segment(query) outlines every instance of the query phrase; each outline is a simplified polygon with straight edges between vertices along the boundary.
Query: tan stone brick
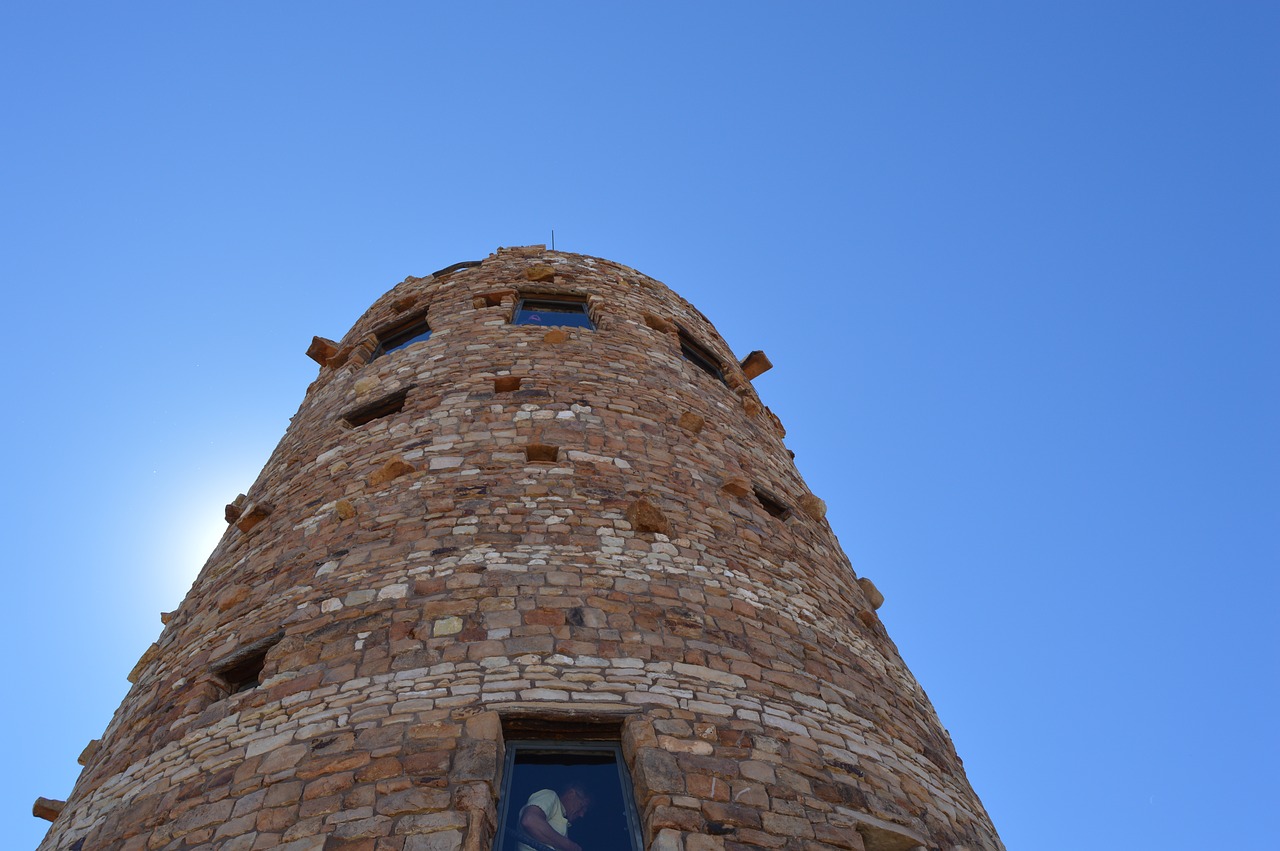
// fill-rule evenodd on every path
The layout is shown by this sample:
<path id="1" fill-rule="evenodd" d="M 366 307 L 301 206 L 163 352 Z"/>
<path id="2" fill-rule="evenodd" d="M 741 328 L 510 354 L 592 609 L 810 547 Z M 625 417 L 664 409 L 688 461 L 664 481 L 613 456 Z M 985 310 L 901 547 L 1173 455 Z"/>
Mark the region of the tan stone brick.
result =
<path id="1" fill-rule="evenodd" d="M 462 847 L 462 832 L 458 830 L 448 830 L 430 833 L 423 835 L 416 834 L 406 837 L 402 851 L 459 851 Z"/>
<path id="2" fill-rule="evenodd" d="M 456 811 L 439 811 L 431 813 L 404 816 L 397 821 L 396 828 L 397 833 L 412 834 L 427 834 L 441 832 L 451 832 L 456 828 L 463 828 L 466 824 L 466 817 L 463 813 Z"/>
<path id="3" fill-rule="evenodd" d="M 725 847 L 725 841 L 723 837 L 695 833 L 685 837 L 684 844 L 687 851 L 722 851 Z"/>
<path id="4" fill-rule="evenodd" d="M 377 488 L 395 479 L 415 471 L 413 465 L 400 458 L 392 458 L 384 463 L 379 469 L 369 476 L 368 483 L 370 487 Z"/>
<path id="5" fill-rule="evenodd" d="M 656 503 L 646 497 L 642 496 L 633 501 L 627 510 L 627 519 L 638 532 L 654 532 L 664 534 L 670 534 L 670 525 L 666 516 Z"/>
<path id="6" fill-rule="evenodd" d="M 884 596 L 870 579 L 864 577 L 860 577 L 857 582 L 873 609 L 878 609 L 884 604 Z"/>
<path id="7" fill-rule="evenodd" d="M 41 797 L 36 799 L 32 809 L 32 814 L 37 817 L 53 822 L 66 806 L 65 801 L 55 800 Z"/>

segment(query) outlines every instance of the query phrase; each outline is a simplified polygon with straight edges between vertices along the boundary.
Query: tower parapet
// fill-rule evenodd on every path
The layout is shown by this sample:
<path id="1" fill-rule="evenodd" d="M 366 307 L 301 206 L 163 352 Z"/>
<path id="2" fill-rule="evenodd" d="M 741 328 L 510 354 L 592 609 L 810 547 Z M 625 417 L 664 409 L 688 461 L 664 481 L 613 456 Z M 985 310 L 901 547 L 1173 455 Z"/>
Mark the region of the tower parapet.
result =
<path id="1" fill-rule="evenodd" d="M 308 351 L 321 370 L 257 480 L 226 508 L 228 531 L 131 675 L 132 689 L 95 745 L 65 806 L 45 802 L 53 826 L 40 849 L 357 849 L 509 851 L 539 847 L 524 816 L 586 797 L 593 805 L 558 837 L 591 851 L 606 845 L 640 850 L 1003 848 L 936 714 L 874 613 L 883 599 L 867 579 L 858 579 L 784 445 L 782 425 L 761 401 L 750 380 L 771 365 L 761 352 L 738 361 L 703 314 L 663 284 L 611 261 L 533 247 L 509 249 L 399 284 L 375 303 L 340 340 L 315 339 Z"/>

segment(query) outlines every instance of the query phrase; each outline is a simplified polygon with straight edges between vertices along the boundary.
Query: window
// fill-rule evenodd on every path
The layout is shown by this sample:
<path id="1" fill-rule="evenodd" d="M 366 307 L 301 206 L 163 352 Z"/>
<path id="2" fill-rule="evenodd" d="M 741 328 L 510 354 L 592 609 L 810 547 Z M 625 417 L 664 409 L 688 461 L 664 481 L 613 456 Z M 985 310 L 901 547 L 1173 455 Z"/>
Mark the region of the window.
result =
<path id="1" fill-rule="evenodd" d="M 558 851 L 552 843 L 558 836 L 566 836 L 585 849 L 609 849 L 613 851 L 641 851 L 641 836 L 630 779 L 623 761 L 620 746 L 614 742 L 516 741 L 507 741 L 495 851 Z M 538 842 L 539 833 L 549 842 Z"/>
<path id="2" fill-rule="evenodd" d="M 791 510 L 784 503 L 772 494 L 765 490 L 759 487 L 754 487 L 754 494 L 757 500 L 767 513 L 774 517 L 781 519 L 785 519 L 790 516 Z"/>
<path id="3" fill-rule="evenodd" d="M 410 387 L 345 414 L 342 418 L 353 427 L 357 427 L 381 418 L 399 413 L 403 410 Z"/>
<path id="4" fill-rule="evenodd" d="M 432 335 L 424 313 L 398 324 L 391 326 L 376 332 L 379 344 L 372 357 L 376 358 L 408 346 L 414 343 L 427 340 Z"/>
<path id="5" fill-rule="evenodd" d="M 594 329 L 585 301 L 572 298 L 551 297 L 547 298 L 524 298 L 518 303 L 512 324 L 523 325 L 554 326 L 570 326 Z"/>
<path id="6" fill-rule="evenodd" d="M 694 340 L 684 329 L 680 327 L 679 334 L 682 356 L 710 375 L 723 382 L 724 378 L 722 370 L 714 356 L 709 351 Z"/>
<path id="7" fill-rule="evenodd" d="M 529 444 L 525 446 L 526 460 L 531 463 L 536 462 L 545 462 L 554 463 L 558 457 L 559 447 L 554 445 L 538 444 Z"/>
<path id="8" fill-rule="evenodd" d="M 226 685 L 229 693 L 237 693 L 258 687 L 260 683 L 260 676 L 265 664 L 266 652 L 263 651 L 245 659 L 233 666 L 218 672 Z"/>
<path id="9" fill-rule="evenodd" d="M 221 663 L 215 666 L 214 670 L 227 694 L 234 694 L 259 687 L 268 652 L 285 636 L 281 631 L 251 644 L 226 659 Z"/>
<path id="10" fill-rule="evenodd" d="M 494 393 L 501 393 L 512 392 L 520 389 L 522 381 L 522 377 L 512 376 L 499 376 L 494 379 Z"/>

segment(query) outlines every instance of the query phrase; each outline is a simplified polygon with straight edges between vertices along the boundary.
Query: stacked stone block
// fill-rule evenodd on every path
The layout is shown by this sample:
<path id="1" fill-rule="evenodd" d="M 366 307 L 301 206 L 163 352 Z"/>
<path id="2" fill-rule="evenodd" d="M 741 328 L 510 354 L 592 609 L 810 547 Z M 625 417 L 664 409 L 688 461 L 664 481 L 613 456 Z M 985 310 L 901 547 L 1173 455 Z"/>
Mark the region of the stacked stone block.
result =
<path id="1" fill-rule="evenodd" d="M 487 851 L 493 844 L 504 742 L 518 729 L 590 726 L 622 742 L 647 848 L 665 850 L 1003 848 L 943 728 L 876 616 L 880 593 L 854 573 L 783 443 L 784 430 L 749 380 L 770 366 L 760 352 L 739 363 L 702 313 L 660 283 L 618 263 L 536 247 L 509 249 L 402 283 L 384 295 L 339 342 L 316 338 L 309 351 L 321 371 L 257 481 L 227 507 L 228 532 L 129 679 L 134 685 L 101 737 L 81 756 L 85 767 L 68 801 L 42 804 L 53 825 L 40 849 L 359 849 Z M 515 302 L 529 295 L 573 297 L 586 302 L 595 329 L 512 325 Z M 431 338 L 380 356 L 379 334 L 423 318 Z M 720 362 L 722 381 L 682 357 L 681 339 L 693 340 Z"/>

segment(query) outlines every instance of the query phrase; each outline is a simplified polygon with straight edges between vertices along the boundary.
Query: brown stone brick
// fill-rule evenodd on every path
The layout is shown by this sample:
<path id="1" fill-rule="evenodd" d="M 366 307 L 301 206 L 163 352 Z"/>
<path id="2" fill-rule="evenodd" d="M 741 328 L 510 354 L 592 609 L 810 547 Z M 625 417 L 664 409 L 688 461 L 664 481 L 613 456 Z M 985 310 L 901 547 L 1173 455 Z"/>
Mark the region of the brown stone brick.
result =
<path id="1" fill-rule="evenodd" d="M 648 498 L 642 496 L 631 503 L 627 510 L 627 519 L 637 531 L 670 534 L 670 525 L 666 516 L 656 503 Z"/>
<path id="2" fill-rule="evenodd" d="M 737 828 L 746 827 L 758 828 L 761 824 L 761 809 L 757 806 L 735 800 L 733 801 L 703 801 L 702 810 L 707 819 L 725 825 Z"/>
<path id="3" fill-rule="evenodd" d="M 698 812 L 688 809 L 670 806 L 655 806 L 645 819 L 651 830 L 672 829 L 684 832 L 700 831 L 705 826 L 705 820 Z"/>
<path id="4" fill-rule="evenodd" d="M 765 831 L 750 829 L 739 829 L 734 833 L 732 838 L 726 840 L 725 847 L 726 851 L 750 851 L 757 848 L 780 848 L 788 844 L 790 837 L 786 835 L 778 835 Z"/>
<path id="5" fill-rule="evenodd" d="M 357 782 L 370 782 L 400 775 L 403 771 L 399 760 L 393 757 L 385 757 L 376 760 L 356 771 L 355 778 Z"/>
<path id="6" fill-rule="evenodd" d="M 731 791 L 730 784 L 723 779 L 705 775 L 687 775 L 685 781 L 687 794 L 710 801 L 728 801 Z"/>
<path id="7" fill-rule="evenodd" d="M 813 837 L 813 829 L 809 820 L 801 817 L 769 812 L 761 813 L 761 823 L 764 830 L 776 835 L 796 837 Z"/>
<path id="8" fill-rule="evenodd" d="M 261 832 L 272 832 L 281 831 L 297 820 L 299 809 L 295 807 L 274 807 L 260 810 L 256 816 L 256 829 Z"/>
<path id="9" fill-rule="evenodd" d="M 324 851 L 377 851 L 377 839 L 373 837 L 368 837 L 352 839 L 344 838 L 335 833 L 326 838 L 323 847 Z"/>
<path id="10" fill-rule="evenodd" d="M 833 847 L 847 849 L 847 851 L 865 851 L 863 839 L 856 829 L 848 826 L 839 826 L 818 822 L 813 825 L 814 833 L 817 840 Z"/>
<path id="11" fill-rule="evenodd" d="M 392 458 L 384 463 L 379 469 L 369 476 L 368 485 L 372 488 L 377 488 L 395 479 L 415 471 L 414 466 L 400 458 Z"/>
<path id="12" fill-rule="evenodd" d="M 41 797 L 36 799 L 32 809 L 32 814 L 36 817 L 53 822 L 65 807 L 65 802 Z"/>
<path id="13" fill-rule="evenodd" d="M 265 806 L 272 807 L 296 803 L 301 800 L 304 784 L 300 781 L 292 781 L 274 784 L 266 789 L 263 801 Z"/>

